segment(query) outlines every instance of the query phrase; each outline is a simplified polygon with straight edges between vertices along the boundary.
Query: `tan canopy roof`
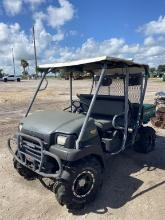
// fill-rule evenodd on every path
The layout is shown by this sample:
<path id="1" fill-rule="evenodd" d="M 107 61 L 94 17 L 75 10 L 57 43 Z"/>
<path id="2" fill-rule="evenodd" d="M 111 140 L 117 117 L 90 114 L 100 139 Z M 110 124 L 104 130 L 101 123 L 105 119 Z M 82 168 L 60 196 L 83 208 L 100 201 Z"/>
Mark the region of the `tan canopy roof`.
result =
<path id="1" fill-rule="evenodd" d="M 114 73 L 115 71 L 120 72 L 119 74 L 121 74 L 121 71 L 124 67 L 128 67 L 127 68 L 130 73 L 136 73 L 147 72 L 148 70 L 148 66 L 143 64 L 139 64 L 132 61 L 113 57 L 103 56 L 101 57 L 91 58 L 79 60 L 72 61 L 61 63 L 47 64 L 39 65 L 39 71 L 43 72 L 46 71 L 51 71 L 49 72 L 55 71 L 59 71 L 60 69 L 64 69 L 68 72 L 81 71 L 98 72 L 98 70 L 102 68 L 104 63 L 108 64 L 107 65 L 107 68 L 108 74 Z M 110 71 L 110 69 L 113 69 L 113 71 Z M 123 74 L 126 71 L 122 71 Z"/>

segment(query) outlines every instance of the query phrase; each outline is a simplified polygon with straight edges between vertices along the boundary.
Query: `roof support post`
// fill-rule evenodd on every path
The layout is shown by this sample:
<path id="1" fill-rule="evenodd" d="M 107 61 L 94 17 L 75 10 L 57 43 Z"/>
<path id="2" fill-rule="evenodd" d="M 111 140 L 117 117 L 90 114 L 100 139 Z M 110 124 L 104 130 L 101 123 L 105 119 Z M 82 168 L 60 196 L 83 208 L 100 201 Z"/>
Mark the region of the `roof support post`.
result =
<path id="1" fill-rule="evenodd" d="M 137 121 L 136 126 L 133 133 L 132 142 L 131 144 L 133 145 L 135 142 L 136 137 L 138 130 L 139 127 L 141 122 L 141 117 L 142 113 L 143 105 L 144 98 L 147 86 L 148 77 L 148 73 L 146 74 L 145 72 L 144 81 L 144 87 L 143 84 L 143 80 L 142 78 L 141 87 L 140 102 L 138 113 Z"/>
<path id="2" fill-rule="evenodd" d="M 123 134 L 123 138 L 121 147 L 117 152 L 111 153 L 111 155 L 115 155 L 118 154 L 124 150 L 126 146 L 127 137 L 128 133 L 128 115 L 129 111 L 128 96 L 129 79 L 129 74 L 127 66 L 126 68 L 125 66 L 126 74 L 124 81 L 124 92 L 125 102 L 124 117 L 124 123 Z"/>
<path id="3" fill-rule="evenodd" d="M 47 71 L 45 71 L 40 81 L 35 93 L 31 101 L 27 111 L 25 115 L 25 117 L 27 117 L 35 100 L 38 93 L 42 84 L 43 80 L 44 80 L 47 73 Z"/>
<path id="4" fill-rule="evenodd" d="M 123 151 L 125 148 L 126 143 L 127 139 L 128 129 L 128 114 L 129 110 L 128 97 L 129 80 L 129 75 L 128 68 L 126 68 L 126 72 L 125 83 L 124 94 L 125 92 L 125 107 L 124 122 L 125 122 L 124 125 L 124 134 L 122 146 L 121 150 Z"/>
<path id="5" fill-rule="evenodd" d="M 107 65 L 105 62 L 101 71 L 100 77 L 97 85 L 95 93 L 92 98 L 89 108 L 87 113 L 83 124 L 78 138 L 76 142 L 76 149 L 79 149 L 79 144 L 81 141 L 85 132 L 89 118 L 93 109 L 93 107 L 95 103 L 96 98 L 98 94 L 101 83 L 105 73 L 106 68 L 107 70 Z"/>
<path id="6" fill-rule="evenodd" d="M 72 88 L 72 84 L 73 74 L 72 71 L 69 75 L 70 85 L 70 101 L 71 111 L 72 113 L 72 90 L 73 92 Z"/>

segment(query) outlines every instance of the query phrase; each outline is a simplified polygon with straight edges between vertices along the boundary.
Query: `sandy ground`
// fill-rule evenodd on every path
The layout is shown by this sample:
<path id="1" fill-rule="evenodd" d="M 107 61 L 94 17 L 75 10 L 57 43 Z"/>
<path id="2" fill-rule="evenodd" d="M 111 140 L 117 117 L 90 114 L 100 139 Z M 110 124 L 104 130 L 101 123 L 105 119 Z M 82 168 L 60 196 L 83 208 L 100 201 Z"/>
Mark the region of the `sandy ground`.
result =
<path id="1" fill-rule="evenodd" d="M 7 138 L 14 134 L 17 128 L 19 121 L 25 113 L 30 100 L 39 81 L 22 81 L 21 83 L 11 82 L 6 83 L 0 82 L 0 172 L 0 219 L 6 220 L 15 219 L 101 219 L 105 219 L 140 220 L 161 220 L 165 219 L 165 130 L 156 129 L 157 133 L 156 150 L 148 155 L 141 155 L 130 150 L 121 154 L 111 158 L 108 168 L 105 173 L 105 180 L 102 189 L 95 202 L 90 205 L 80 212 L 76 213 L 69 213 L 65 207 L 61 207 L 54 198 L 54 194 L 45 188 L 38 180 L 27 182 L 17 174 L 12 165 L 12 158 L 8 151 L 6 146 Z M 36 111 L 44 109 L 60 109 L 67 106 L 69 90 L 69 82 L 64 80 L 50 80 L 48 90 L 41 92 L 32 110 Z M 149 81 L 145 102 L 153 103 L 154 95 L 157 91 L 165 90 L 165 84 L 157 79 Z M 87 91 L 90 85 L 88 80 L 82 81 L 74 81 L 74 87 L 75 91 L 74 94 Z"/>

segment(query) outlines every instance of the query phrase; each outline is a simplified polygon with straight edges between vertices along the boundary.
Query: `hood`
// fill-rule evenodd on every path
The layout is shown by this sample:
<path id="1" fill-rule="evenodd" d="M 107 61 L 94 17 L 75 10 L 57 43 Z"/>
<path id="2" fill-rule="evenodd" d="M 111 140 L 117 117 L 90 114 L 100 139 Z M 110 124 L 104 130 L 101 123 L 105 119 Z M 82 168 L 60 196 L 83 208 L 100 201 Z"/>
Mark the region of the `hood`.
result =
<path id="1" fill-rule="evenodd" d="M 21 123 L 23 124 L 22 131 L 28 131 L 29 134 L 30 130 L 33 133 L 42 135 L 47 136 L 52 134 L 58 132 L 66 134 L 79 134 L 81 128 L 84 121 L 85 117 L 84 115 L 67 112 L 61 111 L 63 112 L 51 111 L 45 111 L 41 112 L 36 112 L 23 119 Z"/>

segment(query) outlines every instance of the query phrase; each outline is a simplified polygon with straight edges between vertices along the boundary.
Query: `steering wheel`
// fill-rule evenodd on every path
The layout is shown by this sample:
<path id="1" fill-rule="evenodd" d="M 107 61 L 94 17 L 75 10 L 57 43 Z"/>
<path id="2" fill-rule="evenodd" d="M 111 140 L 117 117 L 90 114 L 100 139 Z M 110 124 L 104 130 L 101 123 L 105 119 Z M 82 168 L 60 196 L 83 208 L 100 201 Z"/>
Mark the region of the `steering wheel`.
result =
<path id="1" fill-rule="evenodd" d="M 86 112 L 85 108 L 84 110 L 84 104 L 87 108 L 88 109 L 90 104 L 88 104 L 80 100 L 73 100 L 72 103 L 72 105 L 68 107 L 64 109 L 64 111 L 72 107 L 71 106 L 72 106 L 75 108 L 71 111 L 74 113 L 78 112 L 79 113 Z"/>

